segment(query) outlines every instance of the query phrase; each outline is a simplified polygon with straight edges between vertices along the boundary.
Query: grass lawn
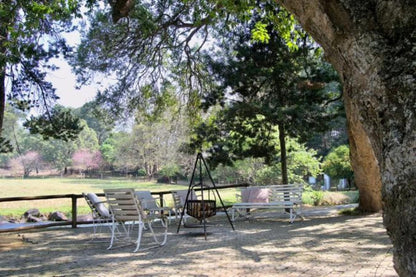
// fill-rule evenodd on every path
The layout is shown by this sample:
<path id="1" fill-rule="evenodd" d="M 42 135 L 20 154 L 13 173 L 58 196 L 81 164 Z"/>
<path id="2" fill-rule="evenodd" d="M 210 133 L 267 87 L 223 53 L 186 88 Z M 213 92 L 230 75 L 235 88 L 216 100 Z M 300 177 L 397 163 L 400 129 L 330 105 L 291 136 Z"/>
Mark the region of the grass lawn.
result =
<path id="1" fill-rule="evenodd" d="M 61 178 L 44 178 L 12 179 L 6 178 L 0 180 L 0 198 L 10 197 L 27 196 L 57 195 L 64 194 L 80 194 L 83 192 L 89 192 L 102 193 L 105 188 L 132 188 L 136 190 L 148 190 L 154 192 L 187 189 L 188 185 L 159 184 L 155 182 L 146 182 L 123 178 L 97 179 Z M 27 210 L 33 208 L 37 208 L 43 213 L 47 213 L 55 211 L 60 211 L 69 215 L 71 211 L 71 199 L 67 198 L 55 199 L 27 201 L 0 202 L 0 215 L 20 217 Z M 235 202 L 236 189 L 225 189 L 219 191 L 222 198 L 226 205 Z M 78 208 L 78 214 L 85 214 L 89 213 L 89 209 L 83 198 L 77 200 Z M 173 201 L 170 195 L 165 195 L 165 201 L 168 206 L 173 206 Z"/>
<path id="2" fill-rule="evenodd" d="M 102 193 L 105 188 L 132 188 L 136 190 L 148 190 L 154 192 L 187 189 L 188 185 L 159 184 L 155 182 L 146 182 L 123 178 L 93 179 L 67 178 L 31 178 L 25 179 L 17 178 L 13 179 L 5 178 L 0 180 L 0 198 L 10 197 L 27 196 L 57 195 L 64 194 L 82 194 L 82 192 L 89 192 Z M 55 211 L 60 211 L 65 213 L 70 217 L 71 209 L 71 199 L 67 198 L 57 199 L 26 201 L 0 202 L 0 215 L 5 216 L 13 216 L 19 218 L 27 210 L 33 208 L 38 208 L 44 214 Z M 305 204 L 312 205 L 317 202 L 324 205 L 343 204 L 346 202 L 356 202 L 358 198 L 358 191 L 342 192 L 309 192 L 307 191 L 303 193 L 303 201 Z M 236 195 L 239 189 L 220 189 L 218 190 L 225 205 L 230 205 L 236 201 Z M 81 198 L 77 202 L 79 216 L 90 212 L 85 200 Z M 164 197 L 167 206 L 173 207 L 173 201 L 170 194 Z M 217 200 L 217 206 L 221 206 L 218 198 Z M 210 199 L 214 199 L 213 194 L 211 194 Z"/>

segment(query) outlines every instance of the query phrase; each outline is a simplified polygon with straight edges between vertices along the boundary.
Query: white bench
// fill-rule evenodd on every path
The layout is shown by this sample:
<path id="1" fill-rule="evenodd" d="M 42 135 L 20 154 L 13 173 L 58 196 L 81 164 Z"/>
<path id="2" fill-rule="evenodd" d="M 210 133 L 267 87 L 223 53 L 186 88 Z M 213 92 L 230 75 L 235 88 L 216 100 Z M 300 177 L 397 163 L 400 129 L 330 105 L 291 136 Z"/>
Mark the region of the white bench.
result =
<path id="1" fill-rule="evenodd" d="M 259 186 L 252 186 L 242 189 L 241 194 L 241 202 L 235 203 L 231 209 L 231 215 L 233 222 L 235 219 L 235 215 L 236 211 L 240 215 L 247 214 L 249 209 L 282 209 L 284 213 L 289 213 L 290 223 L 293 223 L 296 216 L 301 214 L 302 206 L 302 198 L 303 184 L 287 184 L 285 185 Z"/>

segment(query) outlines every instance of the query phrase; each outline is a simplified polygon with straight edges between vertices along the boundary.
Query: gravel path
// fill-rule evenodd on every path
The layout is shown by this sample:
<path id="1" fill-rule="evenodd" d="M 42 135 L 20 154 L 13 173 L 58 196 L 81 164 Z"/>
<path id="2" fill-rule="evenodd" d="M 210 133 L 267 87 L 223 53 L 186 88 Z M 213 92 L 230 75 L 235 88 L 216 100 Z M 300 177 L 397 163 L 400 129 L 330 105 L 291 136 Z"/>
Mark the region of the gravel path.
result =
<path id="1" fill-rule="evenodd" d="M 254 218 L 247 220 L 236 220 L 234 232 L 224 216 L 212 217 L 207 241 L 200 228 L 192 229 L 181 228 L 179 234 L 176 233 L 177 224 L 173 222 L 169 228 L 168 242 L 165 246 L 132 253 L 134 245 L 107 250 L 109 236 L 106 232 L 101 234 L 99 239 L 90 241 L 92 228 L 58 228 L 19 233 L 0 233 L 0 276 L 228 276 L 384 276 L 397 276 L 393 268 L 391 244 L 383 226 L 380 214 L 364 216 L 335 216 L 336 213 L 314 214 L 312 210 L 304 220 L 289 224 L 287 218 L 276 217 L 269 213 L 256 213 Z M 142 244 L 145 248 L 147 242 L 147 236 Z"/>

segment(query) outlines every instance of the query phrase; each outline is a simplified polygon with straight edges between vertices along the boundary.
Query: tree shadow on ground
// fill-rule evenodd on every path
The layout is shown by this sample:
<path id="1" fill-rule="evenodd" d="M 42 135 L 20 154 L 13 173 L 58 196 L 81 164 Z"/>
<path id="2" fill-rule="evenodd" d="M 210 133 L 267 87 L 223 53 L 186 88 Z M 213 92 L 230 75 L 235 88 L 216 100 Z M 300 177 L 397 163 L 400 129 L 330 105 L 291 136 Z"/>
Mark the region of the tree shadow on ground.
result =
<path id="1" fill-rule="evenodd" d="M 102 233 L 103 243 L 96 240 L 91 241 L 91 228 L 70 229 L 66 228 L 53 229 L 24 233 L 30 241 L 23 242 L 19 247 L 6 249 L 0 253 L 0 275 L 45 275 L 98 276 L 112 275 L 131 276 L 139 275 L 162 276 L 177 275 L 181 276 L 198 275 L 215 276 L 215 272 L 225 270 L 239 274 L 248 274 L 255 268 L 255 273 L 293 273 L 310 275 L 314 272 L 322 276 L 321 268 L 341 271 L 345 268 L 373 268 L 393 264 L 383 259 L 391 259 L 391 244 L 383 226 L 380 215 L 369 215 L 365 216 L 345 216 L 312 218 L 290 224 L 284 219 L 262 218 L 235 222 L 234 232 L 224 216 L 217 216 L 209 220 L 215 226 L 209 227 L 206 241 L 202 230 L 181 228 L 180 233 L 176 233 L 177 226 L 173 223 L 169 228 L 168 242 L 165 246 L 151 249 L 144 249 L 132 254 L 134 246 L 130 245 L 106 251 L 110 235 Z M 12 240 L 22 240 L 15 233 L 6 235 Z M 142 245 L 146 247 L 150 240 L 146 232 Z"/>

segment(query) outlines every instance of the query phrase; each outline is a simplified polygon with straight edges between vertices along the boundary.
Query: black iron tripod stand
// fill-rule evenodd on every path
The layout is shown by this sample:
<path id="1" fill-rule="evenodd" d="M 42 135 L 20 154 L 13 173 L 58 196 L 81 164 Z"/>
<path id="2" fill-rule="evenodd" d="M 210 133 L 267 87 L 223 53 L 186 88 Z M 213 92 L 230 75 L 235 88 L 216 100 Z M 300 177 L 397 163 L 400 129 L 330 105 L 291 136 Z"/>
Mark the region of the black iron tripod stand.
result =
<path id="1" fill-rule="evenodd" d="M 213 189 L 220 202 L 230 224 L 233 230 L 235 230 L 234 226 L 227 211 L 213 179 L 211 175 L 205 160 L 200 152 L 199 154 L 198 152 L 187 193 L 177 230 L 177 234 L 179 232 L 184 215 L 186 210 L 189 215 L 197 219 L 202 223 L 204 230 L 205 239 L 207 239 L 207 218 L 216 214 L 215 200 L 204 199 L 204 193 L 207 189 L 208 191 Z M 199 186 L 201 193 L 201 199 L 197 200 L 190 200 L 189 198 L 191 191 Z M 206 172 L 212 185 L 213 186 L 208 187 L 203 184 L 203 165 Z M 199 171 L 199 183 L 195 184 L 194 182 L 196 177 L 197 171 Z M 185 228 L 187 226 L 184 224 Z"/>

